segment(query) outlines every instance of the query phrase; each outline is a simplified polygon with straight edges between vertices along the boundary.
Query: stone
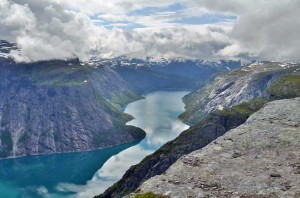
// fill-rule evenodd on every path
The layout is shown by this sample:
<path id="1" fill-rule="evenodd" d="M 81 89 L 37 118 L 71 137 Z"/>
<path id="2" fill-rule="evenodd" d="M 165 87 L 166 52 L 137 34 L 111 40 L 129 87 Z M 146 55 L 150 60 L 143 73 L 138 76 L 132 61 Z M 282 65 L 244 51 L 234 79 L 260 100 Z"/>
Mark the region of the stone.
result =
<path id="1" fill-rule="evenodd" d="M 231 196 L 248 198 L 295 197 L 299 196 L 300 175 L 296 174 L 300 166 L 298 161 L 300 157 L 300 128 L 295 126 L 300 124 L 300 98 L 280 100 L 271 102 L 254 114 L 242 125 L 228 132 L 224 135 L 218 138 L 216 142 L 221 143 L 226 141 L 230 138 L 235 139 L 234 144 L 223 144 L 223 151 L 217 151 L 214 144 L 209 144 L 200 150 L 195 151 L 181 158 L 168 169 L 164 175 L 167 180 L 186 181 L 190 178 L 198 178 L 198 180 L 191 180 L 178 186 L 171 183 L 161 182 L 157 189 L 155 186 L 162 176 L 159 175 L 151 178 L 143 183 L 138 189 L 142 192 L 151 192 L 163 194 L 167 191 L 171 191 L 170 197 L 186 197 L 187 195 L 198 198 L 203 197 L 226 197 L 231 192 Z M 223 154 L 230 152 L 235 153 L 238 151 L 244 154 L 234 159 L 223 157 Z M 201 166 L 194 166 L 190 159 L 201 159 Z M 282 140 L 278 143 L 274 143 L 274 137 L 278 137 Z M 206 172 L 210 174 L 207 177 L 202 174 Z M 271 119 L 273 123 L 268 122 Z M 128 197 L 135 196 L 133 194 Z"/>

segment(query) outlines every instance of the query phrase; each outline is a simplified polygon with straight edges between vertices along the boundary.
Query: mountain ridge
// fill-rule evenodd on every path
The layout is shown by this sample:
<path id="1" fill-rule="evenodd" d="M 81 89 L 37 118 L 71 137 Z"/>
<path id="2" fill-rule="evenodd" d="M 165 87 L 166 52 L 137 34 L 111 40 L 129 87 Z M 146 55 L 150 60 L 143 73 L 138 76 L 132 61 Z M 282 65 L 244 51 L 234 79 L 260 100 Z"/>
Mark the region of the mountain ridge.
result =
<path id="1" fill-rule="evenodd" d="M 267 98 L 276 95 L 272 89 L 271 85 L 285 76 L 300 76 L 300 64 L 288 62 L 280 63 L 282 62 L 256 62 L 235 70 L 225 74 L 218 75 L 204 86 L 184 97 L 183 101 L 186 103 L 186 111 L 179 117 L 187 123 L 194 123 L 205 117 L 207 113 L 220 109 L 228 108 L 243 102 L 246 102 L 259 97 L 263 97 Z M 286 86 L 293 86 L 293 82 L 286 81 Z M 300 89 L 296 87 L 293 87 L 295 93 Z"/>
<path id="2" fill-rule="evenodd" d="M 95 63 L 101 65 L 105 65 L 112 68 L 125 79 L 125 81 L 134 87 L 139 91 L 143 93 L 146 92 L 164 89 L 168 88 L 171 89 L 195 89 L 202 85 L 208 78 L 221 72 L 226 72 L 233 69 L 241 66 L 241 61 L 217 61 L 207 62 L 203 64 L 203 60 L 193 60 L 185 59 L 185 61 L 178 60 L 174 60 L 159 62 L 151 62 L 150 60 L 134 59 L 129 59 L 125 57 L 119 57 L 114 59 L 104 59 L 96 61 Z"/>

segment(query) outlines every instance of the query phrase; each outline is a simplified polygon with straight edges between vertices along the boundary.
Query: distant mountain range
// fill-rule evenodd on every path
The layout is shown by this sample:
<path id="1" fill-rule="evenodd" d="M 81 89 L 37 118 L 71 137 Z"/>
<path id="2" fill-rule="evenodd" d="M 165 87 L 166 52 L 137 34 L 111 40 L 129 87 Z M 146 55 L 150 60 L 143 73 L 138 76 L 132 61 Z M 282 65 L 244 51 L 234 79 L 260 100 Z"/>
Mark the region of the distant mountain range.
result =
<path id="1" fill-rule="evenodd" d="M 220 72 L 228 72 L 235 68 L 242 66 L 246 62 L 230 60 L 219 60 L 215 61 L 201 60 L 202 59 L 194 60 L 182 58 L 163 59 L 165 58 L 155 59 L 150 57 L 145 59 L 141 59 L 129 58 L 122 56 L 111 59 L 102 59 L 92 55 L 90 61 L 80 62 L 80 65 L 87 65 L 91 67 L 95 67 L 104 66 L 109 67 L 118 73 L 125 81 L 131 85 L 138 91 L 142 93 L 156 90 L 167 89 L 195 89 L 201 86 L 207 79 Z M 16 44 L 12 44 L 0 39 L 0 58 L 10 61 L 12 65 L 14 62 L 9 53 L 12 50 L 18 50 Z"/>
<path id="2" fill-rule="evenodd" d="M 139 59 L 129 59 L 125 57 L 119 57 L 112 59 L 94 59 L 93 62 L 98 64 L 105 65 L 112 68 L 117 72 L 130 84 L 142 92 L 163 89 L 195 89 L 202 85 L 207 79 L 220 72 L 227 72 L 242 65 L 241 61 L 229 61 L 225 60 L 215 61 L 193 60 L 180 58 L 174 59 L 164 59 L 154 60 L 150 58 L 145 60 Z"/>
<path id="3" fill-rule="evenodd" d="M 223 60 L 219 60 L 213 61 L 198 59 L 174 58 L 166 59 L 167 58 L 162 58 L 156 59 L 151 57 L 145 58 L 147 59 L 128 58 L 124 56 L 120 56 L 112 59 L 99 59 L 95 58 L 95 57 L 91 59 L 91 62 L 94 62 L 102 64 L 108 64 L 113 67 L 130 67 L 134 68 L 145 67 L 153 67 L 157 66 L 161 67 L 173 65 L 180 65 L 189 64 L 197 66 L 219 67 L 223 67 L 227 69 L 228 71 L 232 67 L 231 63 L 234 62 L 238 62 L 242 63 L 241 61 Z"/>
<path id="4" fill-rule="evenodd" d="M 122 57 L 111 59 L 96 59 L 86 62 L 81 62 L 77 60 L 56 60 L 31 63 L 17 63 L 9 56 L 10 50 L 18 50 L 15 44 L 11 44 L 5 41 L 0 41 L 0 124 L 0 158 L 17 157 L 26 155 L 68 152 L 88 150 L 112 146 L 139 140 L 145 136 L 144 132 L 139 129 L 125 125 L 132 117 L 122 112 L 122 107 L 130 102 L 142 98 L 142 94 L 151 91 L 166 89 L 195 89 L 205 82 L 208 78 L 220 72 L 227 71 L 240 66 L 240 61 L 223 61 L 209 62 L 179 59 L 156 61 L 151 60 L 129 59 Z"/>

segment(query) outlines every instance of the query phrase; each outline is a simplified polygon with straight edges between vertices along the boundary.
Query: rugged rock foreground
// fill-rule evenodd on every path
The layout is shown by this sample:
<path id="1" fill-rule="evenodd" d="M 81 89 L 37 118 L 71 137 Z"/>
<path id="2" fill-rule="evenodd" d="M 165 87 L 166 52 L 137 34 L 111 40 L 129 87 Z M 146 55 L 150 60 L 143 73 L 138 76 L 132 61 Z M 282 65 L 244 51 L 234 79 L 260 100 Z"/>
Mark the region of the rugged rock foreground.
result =
<path id="1" fill-rule="evenodd" d="M 167 195 L 171 197 L 280 197 L 300 197 L 300 110 L 300 98 L 295 99 L 281 100 L 268 103 L 265 107 L 255 113 L 242 125 L 230 131 L 207 146 L 200 150 L 196 151 L 181 158 L 167 170 L 165 174 L 153 177 L 142 184 L 135 193 L 141 194 L 147 192 L 153 192 L 159 194 Z"/>

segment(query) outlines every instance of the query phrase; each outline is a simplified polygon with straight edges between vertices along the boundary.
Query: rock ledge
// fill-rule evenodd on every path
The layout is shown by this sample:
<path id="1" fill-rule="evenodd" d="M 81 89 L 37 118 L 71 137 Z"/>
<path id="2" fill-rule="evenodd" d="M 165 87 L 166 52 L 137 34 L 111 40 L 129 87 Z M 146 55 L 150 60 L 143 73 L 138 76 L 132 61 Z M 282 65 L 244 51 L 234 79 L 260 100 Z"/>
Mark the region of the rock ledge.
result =
<path id="1" fill-rule="evenodd" d="M 204 148 L 196 151 L 181 158 L 167 170 L 165 174 L 153 177 L 142 184 L 136 192 L 137 193 L 153 192 L 159 194 L 167 195 L 171 197 L 262 197 L 300 197 L 300 110 L 300 97 L 295 99 L 281 100 L 268 103 L 264 108 L 254 114 L 242 125 L 228 132 L 228 133 L 214 141 Z M 134 198 L 134 193 L 129 196 Z"/>

